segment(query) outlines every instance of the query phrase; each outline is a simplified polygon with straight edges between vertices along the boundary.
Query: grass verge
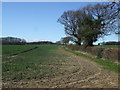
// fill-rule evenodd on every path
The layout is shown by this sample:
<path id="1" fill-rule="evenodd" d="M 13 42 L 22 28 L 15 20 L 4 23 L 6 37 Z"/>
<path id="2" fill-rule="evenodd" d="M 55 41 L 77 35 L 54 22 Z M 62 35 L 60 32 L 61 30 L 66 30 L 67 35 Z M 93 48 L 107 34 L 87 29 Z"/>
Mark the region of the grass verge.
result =
<path id="1" fill-rule="evenodd" d="M 91 60 L 103 66 L 103 68 L 108 70 L 113 71 L 119 73 L 120 73 L 120 64 L 117 64 L 111 61 L 104 60 L 99 58 L 97 58 L 90 56 L 87 55 L 82 53 L 73 51 L 65 47 L 64 48 L 65 50 L 74 54 L 78 56 L 81 56 Z"/>

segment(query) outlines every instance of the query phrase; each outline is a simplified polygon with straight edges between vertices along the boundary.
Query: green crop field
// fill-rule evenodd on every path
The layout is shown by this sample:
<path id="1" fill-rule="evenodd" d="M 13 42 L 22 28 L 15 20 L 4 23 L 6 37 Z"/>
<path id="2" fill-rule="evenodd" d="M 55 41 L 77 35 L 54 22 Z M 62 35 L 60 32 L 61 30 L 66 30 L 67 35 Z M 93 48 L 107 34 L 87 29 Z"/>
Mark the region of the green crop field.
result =
<path id="1" fill-rule="evenodd" d="M 106 61 L 105 61 L 101 59 L 94 58 L 87 55 L 82 54 L 78 52 L 75 52 L 65 48 L 65 47 L 54 45 L 3 45 L 2 48 L 2 79 L 5 85 L 6 82 L 16 82 L 23 81 L 36 80 L 47 79 L 61 76 L 68 75 L 72 73 L 77 74 L 77 71 L 82 70 L 81 68 L 86 67 L 85 71 L 86 70 L 91 67 L 87 67 L 86 63 L 90 63 L 89 60 L 91 60 L 99 64 L 105 69 L 116 72 L 120 72 L 118 69 L 119 65 L 116 64 L 112 62 Z M 88 62 L 86 62 L 86 58 L 88 61 Z M 83 70 L 83 72 L 88 73 Z M 78 56 L 80 57 L 76 57 L 76 55 Z M 82 63 L 82 65 L 79 64 Z M 84 58 L 82 58 L 83 56 Z M 85 62 L 84 61 L 85 58 Z"/>
<path id="2" fill-rule="evenodd" d="M 46 65 L 50 65 L 59 64 L 60 61 L 64 62 L 67 55 L 60 53 L 58 53 L 59 49 L 59 47 L 55 45 L 3 45 L 3 58 L 2 60 L 3 80 L 16 80 L 31 79 L 47 77 L 51 77 L 58 74 L 63 74 L 57 71 L 58 70 L 56 69 L 60 67 L 54 68 L 56 67 L 50 67 Z M 39 47 L 30 51 L 22 53 L 20 53 L 17 55 L 11 55 L 17 52 L 21 52 L 28 49 L 28 50 L 35 47 Z"/>
<path id="3" fill-rule="evenodd" d="M 27 50 L 31 48 L 35 47 L 35 45 L 3 45 L 2 48 L 3 49 L 2 54 L 5 55 L 9 55 L 20 52 L 24 50 Z"/>

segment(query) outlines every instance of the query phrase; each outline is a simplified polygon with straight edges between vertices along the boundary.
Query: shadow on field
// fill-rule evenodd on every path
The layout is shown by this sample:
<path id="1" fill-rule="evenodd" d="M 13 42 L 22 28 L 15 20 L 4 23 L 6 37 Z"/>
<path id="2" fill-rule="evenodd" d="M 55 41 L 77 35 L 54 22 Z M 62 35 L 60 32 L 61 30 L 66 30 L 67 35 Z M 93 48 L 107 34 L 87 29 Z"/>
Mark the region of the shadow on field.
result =
<path id="1" fill-rule="evenodd" d="M 16 53 L 9 55 L 12 56 L 17 55 L 23 53 L 28 52 L 32 50 L 37 49 L 39 47 L 36 47 L 26 50 Z"/>

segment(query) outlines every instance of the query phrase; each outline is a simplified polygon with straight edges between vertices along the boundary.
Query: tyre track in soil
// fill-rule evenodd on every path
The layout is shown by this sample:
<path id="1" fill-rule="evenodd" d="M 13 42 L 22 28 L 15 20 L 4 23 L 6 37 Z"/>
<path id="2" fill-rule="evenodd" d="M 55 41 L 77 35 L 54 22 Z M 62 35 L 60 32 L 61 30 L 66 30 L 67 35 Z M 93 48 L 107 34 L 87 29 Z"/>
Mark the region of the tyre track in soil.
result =
<path id="1" fill-rule="evenodd" d="M 35 47 L 25 50 L 15 53 L 8 55 L 10 56 L 4 56 L 8 58 L 12 58 L 16 57 L 20 54 L 28 52 L 38 48 L 39 47 Z"/>
<path id="2" fill-rule="evenodd" d="M 81 78 L 77 78 L 75 80 L 70 81 L 68 80 L 68 81 L 67 80 L 66 81 L 64 79 L 65 83 L 64 83 L 65 87 L 70 87 L 71 85 L 75 85 L 76 83 L 80 83 L 80 82 L 88 81 L 90 79 L 94 78 L 95 76 L 98 76 L 101 73 L 101 69 L 100 68 L 98 69 L 97 73 L 94 72 L 94 73 L 91 74 L 91 75 L 86 75 L 87 77 L 84 76 L 84 77 Z M 79 62 L 79 59 L 77 59 L 78 60 L 78 63 L 79 65 L 82 66 L 79 71 L 73 74 L 70 74 L 70 75 L 66 75 L 66 77 L 68 79 L 68 77 L 71 77 L 71 78 L 75 76 L 79 77 L 79 76 L 82 76 L 81 73 L 84 74 L 84 72 L 89 72 L 89 70 L 87 70 L 85 67 L 83 67 L 83 65 L 81 64 L 81 62 Z M 60 85 L 53 86 L 52 88 L 59 88 L 59 87 L 64 87 L 62 86 L 63 84 L 61 84 L 59 83 Z M 97 66 L 94 63 L 93 65 Z M 60 78 L 59 80 L 62 79 Z M 61 77 L 64 78 L 64 77 Z M 90 73 L 89 74 L 90 74 Z M 69 79 L 70 79 L 70 78 Z"/>
<path id="3" fill-rule="evenodd" d="M 101 71 L 99 68 L 99 72 L 94 74 L 95 75 L 90 75 L 90 76 L 82 80 L 80 80 L 78 79 L 71 82 L 69 81 L 68 83 L 68 80 L 65 84 L 65 87 L 69 87 L 71 85 L 75 85 L 77 83 L 84 82 L 89 80 L 93 78 L 96 78 L 94 77 L 100 75 Z M 73 77 L 73 75 L 77 75 L 84 72 L 82 71 L 84 70 L 83 67 L 80 68 L 81 70 L 73 74 L 67 76 L 66 74 L 66 78 L 71 77 Z M 61 85 L 57 85 L 55 86 L 51 87 L 53 88 L 58 88 L 63 86 Z M 80 66 L 80 63 L 79 64 Z M 62 78 L 63 78 L 63 77 L 62 76 Z"/>
<path id="4" fill-rule="evenodd" d="M 102 69 L 100 65 L 96 64 L 96 63 L 79 56 L 77 56 L 62 49 L 60 49 L 60 53 L 63 53 L 69 55 L 69 59 L 70 57 L 76 64 L 78 68 L 78 66 L 80 67 L 76 70 L 77 71 L 70 74 L 66 74 L 61 76 L 56 76 L 53 78 L 42 79 L 36 80 L 37 79 L 33 80 L 29 80 L 28 82 L 23 82 L 25 83 L 21 82 L 17 83 L 16 84 L 14 82 L 15 87 L 20 87 L 20 88 L 23 87 L 21 88 L 25 87 L 32 88 L 38 87 L 36 88 L 117 88 L 118 86 L 118 77 L 117 73 L 112 72 Z M 18 85 L 17 86 L 15 85 L 17 84 Z M 74 67 L 76 67 L 75 65 Z"/>
<path id="5" fill-rule="evenodd" d="M 65 52 L 65 53 L 69 54 L 74 57 L 78 59 L 75 60 L 78 60 L 78 64 L 81 66 L 82 66 L 80 69 L 81 70 L 73 74 L 67 75 L 64 77 L 65 76 L 61 77 L 60 77 L 57 79 L 55 78 L 49 81 L 52 81 L 52 85 L 53 85 L 54 81 L 56 84 L 55 86 L 50 86 L 52 88 L 59 88 L 63 87 L 61 88 L 70 87 L 81 87 L 79 86 L 84 87 L 89 87 L 87 88 L 91 87 L 91 84 L 91 83 L 87 84 L 85 84 L 86 83 L 90 82 L 90 81 L 94 82 L 97 81 L 97 83 L 93 84 L 95 83 L 92 83 L 93 85 L 97 85 L 94 87 L 100 87 L 98 88 L 105 87 L 112 87 L 110 86 L 114 87 L 118 87 L 117 83 L 117 79 L 116 82 L 113 82 L 110 77 L 111 77 L 110 74 L 112 73 L 108 72 L 104 71 L 106 70 L 102 70 L 101 66 L 100 66 L 93 62 L 86 60 L 85 59 L 81 57 L 82 58 L 81 61 L 79 56 L 72 55 L 71 53 Z M 93 73 L 90 75 L 89 76 L 90 72 L 90 70 L 93 68 L 89 69 L 88 67 L 86 68 L 87 67 L 82 67 L 85 66 L 85 63 L 88 63 L 92 65 L 92 67 L 94 67 L 94 71 L 91 71 L 91 72 L 95 72 Z M 70 78 L 74 77 L 75 76 L 79 76 L 77 77 L 77 79 L 70 81 L 72 80 L 68 80 L 69 79 L 71 79 L 68 77 L 72 77 Z M 79 77 L 80 77 L 82 73 L 83 75 L 84 73 L 84 77 L 80 78 L 82 79 L 78 78 Z M 84 84 L 84 85 L 80 85 L 80 83 L 84 83 Z M 88 72 L 89 72 L 88 77 L 86 74 Z M 63 83 L 61 82 L 60 84 L 61 79 L 62 80 L 63 79 Z M 66 80 L 65 80 L 62 78 L 67 78 L 67 80 Z M 56 83 L 56 81 L 60 81 L 59 82 L 59 83 Z M 102 78 L 103 80 L 101 83 Z M 104 83 L 103 84 L 103 85 L 100 84 Z M 82 62 L 83 60 L 83 64 Z M 105 78 L 105 82 L 104 80 Z M 96 77 L 96 80 L 95 79 Z"/>
<path id="6" fill-rule="evenodd" d="M 38 47 L 35 47 L 25 50 L 16 53 L 10 54 L 9 56 L 3 56 L 3 57 L 5 57 L 5 58 L 14 58 L 17 57 L 19 54 L 22 54 L 28 52 L 38 48 Z M 5 61 L 1 63 L 11 63 L 11 60 L 8 61 Z M 2 56 L 1 56 L 2 57 Z"/>

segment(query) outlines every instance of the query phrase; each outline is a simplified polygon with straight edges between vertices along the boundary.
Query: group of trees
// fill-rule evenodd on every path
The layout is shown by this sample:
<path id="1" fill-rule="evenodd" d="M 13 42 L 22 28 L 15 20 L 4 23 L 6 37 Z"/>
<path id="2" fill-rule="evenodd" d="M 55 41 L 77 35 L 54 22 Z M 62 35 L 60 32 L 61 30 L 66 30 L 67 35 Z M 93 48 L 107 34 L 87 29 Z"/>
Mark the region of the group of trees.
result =
<path id="1" fill-rule="evenodd" d="M 104 42 L 100 44 L 104 45 L 120 45 L 120 41 L 116 42 L 112 41 L 108 42 Z"/>
<path id="2" fill-rule="evenodd" d="M 36 45 L 43 44 L 55 44 L 53 42 L 49 41 L 45 41 L 31 42 L 26 42 L 26 40 L 20 38 L 12 37 L 3 37 L 5 38 L 0 38 L 0 42 L 1 44 L 10 45 L 21 45 L 28 44 L 26 45 L 30 44 L 34 44 Z"/>
<path id="3" fill-rule="evenodd" d="M 49 41 L 39 41 L 37 42 L 27 42 L 27 44 L 32 44 L 33 46 L 33 44 L 37 45 L 44 44 L 55 44 L 53 42 Z"/>
<path id="4" fill-rule="evenodd" d="M 62 38 L 61 39 L 61 40 L 56 42 L 56 44 L 60 44 L 65 45 L 69 43 L 71 40 L 72 42 L 72 37 L 64 37 Z"/>
<path id="5" fill-rule="evenodd" d="M 2 42 L 2 44 L 16 44 L 21 45 L 22 44 L 26 44 L 26 40 L 20 38 L 12 37 L 3 37 L 5 38 L 0 38 L 0 42 Z"/>
<path id="6" fill-rule="evenodd" d="M 86 46 L 92 46 L 94 41 L 95 43 L 98 39 L 98 38 L 102 37 L 106 35 L 108 35 L 112 32 L 117 33 L 119 33 L 118 28 L 117 30 L 119 23 L 118 25 L 119 19 L 120 3 L 120 2 L 111 2 L 113 3 L 108 3 L 92 5 L 89 5 L 81 9 L 75 11 L 71 10 L 64 12 L 58 20 L 58 22 L 64 25 L 65 32 L 70 39 L 68 40 L 66 38 L 62 38 L 62 42 L 66 43 L 65 44 L 69 42 L 67 41 L 71 40 L 76 43 L 76 44 L 81 45 L 81 43 Z"/>

